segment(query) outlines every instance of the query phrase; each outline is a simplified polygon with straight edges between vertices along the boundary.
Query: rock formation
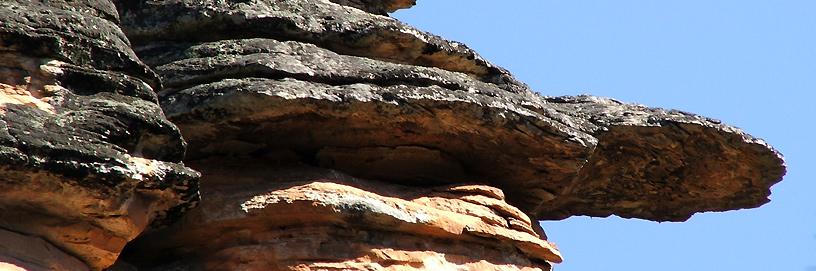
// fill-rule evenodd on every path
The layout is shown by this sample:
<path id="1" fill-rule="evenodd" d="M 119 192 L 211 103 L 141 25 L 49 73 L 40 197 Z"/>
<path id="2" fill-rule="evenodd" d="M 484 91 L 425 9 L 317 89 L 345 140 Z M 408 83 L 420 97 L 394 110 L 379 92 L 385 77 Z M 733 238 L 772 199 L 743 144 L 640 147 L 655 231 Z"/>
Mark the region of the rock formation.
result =
<path id="1" fill-rule="evenodd" d="M 590 96 L 541 97 L 502 68 L 488 62 L 466 46 L 420 31 L 387 16 L 388 12 L 412 6 L 415 1 L 321 0 L 144 0 L 14 1 L 0 3 L 0 226 L 0 264 L 34 270 L 275 270 L 547 270 L 564 259 L 536 222 L 540 219 L 562 219 L 574 215 L 617 216 L 662 221 L 683 221 L 695 213 L 757 207 L 767 202 L 770 187 L 784 176 L 784 161 L 768 144 L 718 121 L 679 111 L 658 109 Z"/>
<path id="2" fill-rule="evenodd" d="M 192 205 L 198 198 L 197 173 L 181 165 L 185 147 L 178 129 L 164 117 L 153 89 L 160 87 L 160 78 L 138 59 L 120 28 L 115 6 L 109 1 L 38 1 L 19 0 L 0 3 L 0 132 L 0 243 L 0 259 L 27 269 L 73 269 L 78 259 L 92 269 L 101 269 L 114 263 L 125 244 L 143 232 L 149 224 L 166 222 Z M 64 252 L 47 249 L 48 255 L 22 255 L 29 251 L 33 252 L 54 246 Z M 32 247 L 19 246 L 11 244 L 28 244 Z"/>

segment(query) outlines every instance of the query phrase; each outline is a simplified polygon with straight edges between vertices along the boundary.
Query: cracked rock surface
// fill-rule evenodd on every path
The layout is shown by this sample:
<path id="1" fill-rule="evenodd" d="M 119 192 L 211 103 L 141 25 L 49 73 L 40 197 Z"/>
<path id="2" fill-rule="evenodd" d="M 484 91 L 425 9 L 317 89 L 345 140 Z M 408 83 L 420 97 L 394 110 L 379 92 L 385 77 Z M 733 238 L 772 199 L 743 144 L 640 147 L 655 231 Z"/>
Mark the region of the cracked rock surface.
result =
<path id="1" fill-rule="evenodd" d="M 75 270 L 78 261 L 94 270 L 112 265 L 123 247 L 152 223 L 170 218 L 197 199 L 196 173 L 180 164 L 185 147 L 178 129 L 164 117 L 153 90 L 159 83 L 158 77 L 137 58 L 124 34 L 117 26 L 118 19 L 115 7 L 110 1 L 5 1 L 0 4 L 0 231 L 0 243 L 7 244 L 29 242 L 20 240 L 45 240 L 45 246 L 59 250 L 24 250 L 36 255 L 16 254 L 0 250 L 0 261 L 32 270 L 52 269 Z"/>

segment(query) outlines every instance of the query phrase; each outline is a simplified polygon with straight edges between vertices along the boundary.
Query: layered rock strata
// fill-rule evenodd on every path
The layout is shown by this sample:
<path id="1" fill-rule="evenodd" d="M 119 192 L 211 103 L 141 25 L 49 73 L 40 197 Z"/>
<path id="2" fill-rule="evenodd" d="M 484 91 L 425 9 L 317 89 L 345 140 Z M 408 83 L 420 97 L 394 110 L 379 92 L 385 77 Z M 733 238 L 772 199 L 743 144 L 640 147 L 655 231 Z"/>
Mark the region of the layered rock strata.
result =
<path id="1" fill-rule="evenodd" d="M 366 178 L 418 185 L 458 182 L 487 183 L 506 190 L 510 202 L 537 219 L 562 219 L 573 215 L 618 216 L 665 221 L 682 221 L 699 211 L 720 211 L 759 206 L 767 201 L 770 187 L 785 173 L 781 156 L 762 141 L 717 121 L 683 112 L 626 104 L 609 99 L 588 96 L 570 97 L 541 97 L 500 68 L 486 61 L 465 46 L 416 30 L 395 20 L 322 0 L 296 1 L 207 2 L 178 0 L 170 1 L 143 1 L 122 12 L 125 28 L 141 58 L 160 74 L 165 84 L 160 100 L 169 117 L 181 128 L 193 148 L 187 159 L 286 151 L 298 154 L 297 160 Z"/>
<path id="2" fill-rule="evenodd" d="M 416 0 L 386 0 L 382 1 L 374 0 L 331 0 L 332 2 L 347 6 L 353 7 L 372 13 L 376 14 L 385 15 L 390 12 L 393 12 L 397 10 L 411 7 L 416 4 Z"/>
<path id="3" fill-rule="evenodd" d="M 576 215 L 615 216 L 679 222 L 698 212 L 758 207 L 767 201 L 770 189 L 786 172 L 781 155 L 764 142 L 719 121 L 683 112 L 645 107 L 592 96 L 548 97 L 537 95 L 503 68 L 488 62 L 466 46 L 417 30 L 385 15 L 389 12 L 414 5 L 414 1 L 320 0 L 144 0 L 12 1 L 0 3 L 0 228 L 0 268 L 100 270 L 119 260 L 111 270 L 549 270 L 564 259 L 536 222 L 540 219 L 561 219 Z M 182 165 L 181 161 L 202 172 L 200 207 L 190 210 L 198 200 L 198 173 Z M 10 248 L 1 244 L 31 244 L 31 247 Z M 139 234 L 120 256 L 122 246 Z M 182 134 L 190 145 L 186 157 Z"/>
<path id="4" fill-rule="evenodd" d="M 123 247 L 151 224 L 166 222 L 197 199 L 196 173 L 180 164 L 185 147 L 178 129 L 164 117 L 153 89 L 159 86 L 159 78 L 137 58 L 124 34 L 118 27 L 118 16 L 112 1 L 17 1 L 0 2 L 0 263 L 30 270 L 76 270 L 105 268 L 115 261 Z"/>
<path id="5" fill-rule="evenodd" d="M 143 237 L 131 244 L 124 260 L 146 270 L 164 270 L 176 268 L 180 270 L 550 270 L 549 262 L 561 262 L 560 253 L 548 242 L 540 238 L 536 230 L 538 226 L 521 211 L 505 202 L 501 190 L 483 185 L 455 185 L 432 187 L 403 186 L 355 178 L 336 171 L 302 165 L 285 165 L 273 166 L 256 158 L 232 158 L 227 160 L 203 160 L 191 165 L 203 167 L 202 196 L 207 200 L 172 227 Z"/>
<path id="6" fill-rule="evenodd" d="M 160 93 L 161 104 L 169 118 L 179 126 L 192 147 L 186 161 L 205 172 L 202 189 L 209 200 L 177 226 L 145 236 L 130 247 L 126 260 L 142 268 L 257 269 L 272 266 L 280 270 L 367 270 L 457 268 L 489 270 L 536 268 L 546 270 L 562 257 L 530 219 L 562 219 L 573 215 L 616 216 L 675 221 L 684 220 L 696 212 L 755 207 L 767 201 L 770 186 L 784 174 L 781 157 L 768 145 L 718 121 L 682 112 L 650 108 L 594 97 L 542 97 L 465 46 L 420 31 L 377 13 L 383 9 L 361 2 L 316 0 L 231 2 L 174 0 L 170 1 L 139 1 L 120 9 L 124 27 L 138 55 L 161 76 L 164 88 Z M 454 183 L 478 188 L 458 196 L 437 196 L 439 187 L 455 188 Z M 509 197 L 490 196 L 486 191 L 501 191 Z M 151 255 L 150 251 L 173 251 L 169 254 Z M 224 238 L 201 239 L 215 234 Z M 286 249 L 297 242 L 297 249 Z"/>

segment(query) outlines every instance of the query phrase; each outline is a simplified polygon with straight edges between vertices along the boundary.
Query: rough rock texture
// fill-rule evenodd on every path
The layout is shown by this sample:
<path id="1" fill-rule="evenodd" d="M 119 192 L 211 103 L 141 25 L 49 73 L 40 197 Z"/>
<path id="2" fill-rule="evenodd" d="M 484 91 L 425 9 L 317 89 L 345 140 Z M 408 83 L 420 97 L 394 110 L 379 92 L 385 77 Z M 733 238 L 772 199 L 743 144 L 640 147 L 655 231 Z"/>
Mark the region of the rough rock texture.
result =
<path id="1" fill-rule="evenodd" d="M 615 216 L 679 222 L 698 212 L 758 207 L 768 201 L 769 188 L 786 173 L 781 155 L 763 141 L 718 121 L 679 111 L 658 109 L 590 96 L 548 97 L 537 95 L 502 68 L 488 62 L 466 46 L 415 29 L 387 16 L 388 12 L 414 5 L 413 0 L 125 0 L 31 1 L 16 0 L 0 2 L 0 269 L 100 270 L 119 260 L 110 270 L 545 270 L 564 259 L 535 220 L 565 218 L 576 215 Z M 180 161 L 204 173 L 199 187 L 204 198 L 199 207 L 189 210 L 198 201 L 198 174 Z"/>
<path id="2" fill-rule="evenodd" d="M 487 186 L 409 187 L 354 178 L 336 171 L 299 165 L 270 166 L 268 162 L 252 158 L 233 158 L 226 160 L 205 160 L 190 165 L 203 169 L 202 196 L 206 200 L 177 224 L 160 232 L 143 237 L 129 247 L 130 253 L 123 259 L 145 270 L 164 270 L 172 268 L 222 270 L 461 270 L 550 270 L 548 262 L 560 262 L 562 258 L 557 250 L 547 241 L 540 239 L 534 228 L 539 226 L 519 210 L 505 202 L 500 190 Z"/>
<path id="3" fill-rule="evenodd" d="M 185 161 L 204 172 L 202 190 L 206 200 L 180 223 L 161 231 L 146 234 L 130 246 L 124 261 L 141 269 L 274 270 L 398 270 L 459 268 L 475 270 L 547 269 L 562 258 L 531 219 L 561 219 L 575 215 L 635 217 L 660 221 L 681 221 L 700 211 L 720 211 L 759 206 L 767 201 L 769 189 L 785 172 L 780 155 L 762 141 L 717 121 L 682 112 L 650 108 L 594 97 L 541 97 L 466 47 L 414 29 L 382 14 L 390 10 L 364 1 L 169 1 L 134 1 L 119 8 L 124 28 L 140 58 L 161 76 L 160 102 L 168 117 L 179 126 L 192 148 Z"/>
<path id="4" fill-rule="evenodd" d="M 0 2 L 0 231 L 4 232 L 1 243 L 13 242 L 30 243 L 32 247 L 0 250 L 0 261 L 37 270 L 45 267 L 57 270 L 77 270 L 74 256 L 95 270 L 111 265 L 127 242 L 141 233 L 150 223 L 182 209 L 197 197 L 195 179 L 198 174 L 180 164 L 185 147 L 178 129 L 164 117 L 152 88 L 159 85 L 159 78 L 137 58 L 117 24 L 117 15 L 114 5 L 108 1 L 21 1 Z"/>
<path id="5" fill-rule="evenodd" d="M 136 46 L 138 54 L 161 75 L 166 87 L 161 93 L 161 104 L 170 118 L 180 127 L 193 147 L 188 160 L 217 155 L 239 155 L 285 150 L 299 154 L 298 160 L 364 177 L 407 184 L 470 182 L 490 183 L 507 191 L 511 202 L 538 219 L 561 219 L 573 215 L 618 216 L 667 221 L 683 221 L 696 212 L 755 207 L 767 201 L 768 188 L 784 174 L 781 157 L 763 142 L 714 120 L 686 113 L 625 104 L 613 100 L 593 97 L 541 97 L 524 88 L 508 89 L 444 67 L 426 67 L 350 55 L 298 41 L 277 41 L 281 34 L 257 31 L 243 35 L 252 38 L 197 42 L 162 41 Z M 291 8 L 270 2 L 268 10 Z M 162 39 L 166 32 L 155 32 L 156 39 Z M 331 44 L 344 44 L 345 40 L 337 38 Z M 146 30 L 133 30 L 145 36 Z M 390 18 L 374 17 L 387 22 Z"/>
<path id="6" fill-rule="evenodd" d="M 311 43 L 343 54 L 360 56 L 422 66 L 431 66 L 467 74 L 488 82 L 494 83 L 510 91 L 524 91 L 525 86 L 512 77 L 507 71 L 488 62 L 465 45 L 445 40 L 437 36 L 420 31 L 391 18 L 367 13 L 361 10 L 344 7 L 326 0 L 298 0 L 280 1 L 262 0 L 240 1 L 210 0 L 171 0 L 165 1 L 145 0 L 141 1 L 133 0 L 124 5 L 120 15 L 129 38 L 138 46 L 158 41 L 172 41 L 197 42 L 244 38 L 271 38 Z"/>
<path id="7" fill-rule="evenodd" d="M 416 4 L 416 0 L 346 0 L 331 0 L 332 2 L 337 3 L 342 5 L 354 7 L 368 12 L 376 14 L 385 15 L 390 12 L 393 12 L 400 9 L 409 8 Z"/>
<path id="8" fill-rule="evenodd" d="M 551 102 L 556 103 L 560 111 L 575 117 L 582 127 L 599 140 L 593 152 L 576 177 L 555 200 L 539 206 L 535 211 L 542 218 L 559 219 L 578 214 L 593 216 L 616 215 L 629 218 L 642 218 L 659 221 L 680 221 L 688 219 L 694 212 L 719 211 L 758 207 L 769 201 L 770 187 L 781 180 L 785 172 L 784 160 L 781 155 L 761 139 L 755 138 L 736 128 L 725 125 L 719 121 L 680 111 L 649 108 L 641 105 L 624 104 L 614 100 L 582 96 L 572 97 L 547 98 Z"/>

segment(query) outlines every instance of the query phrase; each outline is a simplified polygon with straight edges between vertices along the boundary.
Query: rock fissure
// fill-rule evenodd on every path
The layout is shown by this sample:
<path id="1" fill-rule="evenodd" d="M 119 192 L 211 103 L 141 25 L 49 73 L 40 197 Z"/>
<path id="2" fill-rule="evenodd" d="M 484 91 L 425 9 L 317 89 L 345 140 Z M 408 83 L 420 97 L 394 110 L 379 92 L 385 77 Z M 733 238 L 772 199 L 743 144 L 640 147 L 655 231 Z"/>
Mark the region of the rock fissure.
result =
<path id="1" fill-rule="evenodd" d="M 253 67 L 245 67 L 241 69 L 230 69 L 223 73 L 213 74 L 209 74 L 205 77 L 196 78 L 191 80 L 186 80 L 169 85 L 163 90 L 162 95 L 171 95 L 186 88 L 220 82 L 227 79 L 261 78 L 275 80 L 291 79 L 333 86 L 344 86 L 358 84 L 366 84 L 380 87 L 401 86 L 399 85 L 408 86 L 425 87 L 436 86 L 451 90 L 463 90 L 452 84 L 441 84 L 437 82 L 430 81 L 394 78 L 374 78 L 344 77 L 320 77 L 312 75 L 291 73 L 275 70 L 269 71 L 262 67 L 256 69 Z"/>

